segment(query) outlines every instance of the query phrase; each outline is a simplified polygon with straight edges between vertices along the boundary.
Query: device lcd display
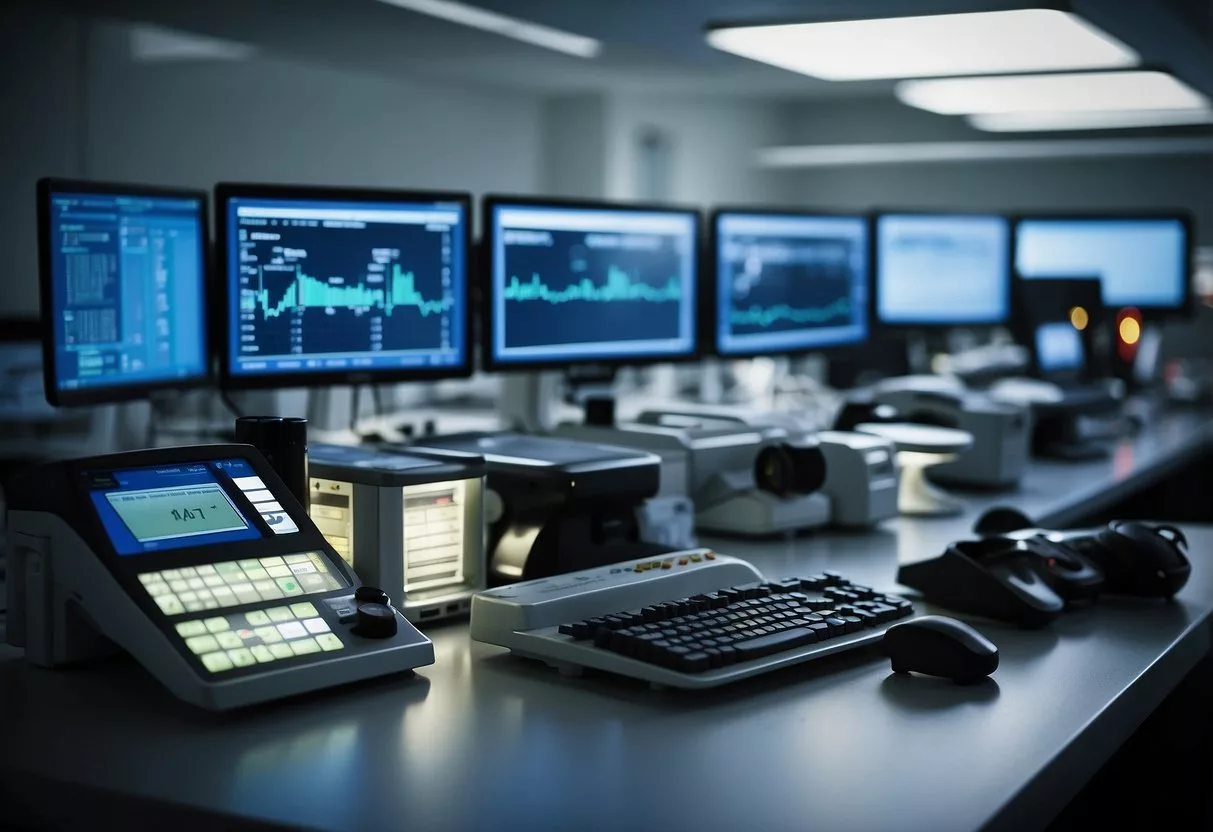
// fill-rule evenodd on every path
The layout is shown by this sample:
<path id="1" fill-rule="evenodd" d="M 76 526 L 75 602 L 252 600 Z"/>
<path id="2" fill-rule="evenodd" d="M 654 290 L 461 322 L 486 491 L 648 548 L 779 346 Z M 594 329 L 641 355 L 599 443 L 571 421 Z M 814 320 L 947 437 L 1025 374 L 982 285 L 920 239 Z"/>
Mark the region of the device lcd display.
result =
<path id="1" fill-rule="evenodd" d="M 876 220 L 875 300 L 876 317 L 882 324 L 916 326 L 971 326 L 1004 324 L 1010 316 L 1010 221 L 1005 217 L 990 215 L 906 214 L 880 214 Z"/>
<path id="2" fill-rule="evenodd" d="M 513 365 L 612 362 L 650 362 L 690 357 L 697 353 L 696 294 L 699 214 L 692 211 L 553 205 L 493 203 L 489 216 L 491 245 L 490 301 L 491 333 L 489 363 Z"/>
<path id="3" fill-rule="evenodd" d="M 716 350 L 720 355 L 741 356 L 803 351 L 864 342 L 868 333 L 868 223 L 865 217 L 757 214 L 723 212 L 715 216 L 714 238 L 716 253 Z"/>
<path id="4" fill-rule="evenodd" d="M 227 371 L 233 380 L 283 376 L 300 378 L 347 373 L 377 373 L 389 376 L 415 372 L 460 374 L 469 362 L 466 333 L 466 206 L 459 202 L 374 201 L 226 196 L 220 191 L 220 210 L 226 223 Z"/>
<path id="5" fill-rule="evenodd" d="M 1070 372 L 1082 369 L 1084 362 L 1084 350 L 1081 333 L 1069 322 L 1053 322 L 1040 325 L 1035 331 L 1035 343 L 1038 369 L 1044 373 Z"/>
<path id="6" fill-rule="evenodd" d="M 1180 219 L 1172 218 L 1025 218 L 1018 221 L 1015 234 L 1015 265 L 1017 274 L 1026 281 L 1037 277 L 1100 276 L 1104 305 L 1116 308 L 1131 306 L 1150 309 L 1181 309 L 1185 304 L 1189 291 L 1187 226 Z"/>
<path id="7" fill-rule="evenodd" d="M 262 533 L 237 505 L 228 490 L 243 491 L 241 484 L 257 479 L 251 465 L 245 460 L 226 460 L 214 462 L 201 462 L 112 471 L 94 471 L 87 474 L 91 498 L 114 549 L 121 556 L 260 538 Z"/>
<path id="8" fill-rule="evenodd" d="M 204 198 L 150 193 L 83 193 L 69 190 L 50 190 L 47 200 L 48 261 L 44 273 L 49 282 L 47 317 L 53 333 L 54 389 L 49 395 L 89 393 L 98 401 L 117 388 L 155 389 L 195 382 L 209 375 L 207 343 Z"/>

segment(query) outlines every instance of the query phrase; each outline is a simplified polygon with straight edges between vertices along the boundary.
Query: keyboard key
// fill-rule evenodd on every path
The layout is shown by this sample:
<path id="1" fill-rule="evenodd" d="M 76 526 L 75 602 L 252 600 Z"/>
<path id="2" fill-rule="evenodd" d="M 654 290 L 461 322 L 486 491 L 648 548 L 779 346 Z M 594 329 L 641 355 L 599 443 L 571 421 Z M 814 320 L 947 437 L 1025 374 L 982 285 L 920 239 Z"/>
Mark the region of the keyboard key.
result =
<path id="1" fill-rule="evenodd" d="M 155 602 L 164 615 L 175 615 L 185 612 L 184 607 L 176 595 L 170 594 L 155 597 Z"/>
<path id="2" fill-rule="evenodd" d="M 230 629 L 230 625 L 225 617 L 206 618 L 203 622 L 208 632 L 215 633 Z"/>
<path id="3" fill-rule="evenodd" d="M 220 608 L 223 605 L 217 600 L 213 598 L 207 600 L 202 603 L 202 608 L 205 610 L 211 610 Z"/>
<path id="4" fill-rule="evenodd" d="M 234 665 L 228 656 L 222 652 L 213 652 L 201 656 L 201 661 L 208 671 L 215 673 L 233 669 Z"/>
<path id="5" fill-rule="evenodd" d="M 227 655 L 235 667 L 247 667 L 256 664 L 257 662 L 250 650 L 242 648 L 227 650 Z"/>
<path id="6" fill-rule="evenodd" d="M 227 650 L 239 648 L 243 647 L 243 641 L 237 633 L 229 630 L 215 634 L 214 638 L 217 640 L 219 646 Z"/>
<path id="7" fill-rule="evenodd" d="M 216 569 L 214 565 L 210 564 L 206 564 L 196 567 L 196 571 L 197 575 L 204 578 L 207 576 L 212 576 L 216 575 Z"/>
<path id="8" fill-rule="evenodd" d="M 309 619 L 302 622 L 308 633 L 315 634 L 329 632 L 331 629 L 327 623 L 321 618 L 318 617 Z"/>
<path id="9" fill-rule="evenodd" d="M 251 582 L 255 582 L 261 580 L 268 580 L 270 576 L 268 574 L 267 570 L 259 566 L 258 567 L 244 570 L 246 578 Z"/>
<path id="10" fill-rule="evenodd" d="M 282 638 L 289 640 L 304 637 L 307 633 L 302 623 L 295 621 L 278 624 L 277 629 Z"/>
<path id="11" fill-rule="evenodd" d="M 273 580 L 267 579 L 254 582 L 253 587 L 256 592 L 265 600 L 275 600 L 285 597 L 280 589 Z"/>
<path id="12" fill-rule="evenodd" d="M 320 652 L 321 648 L 315 638 L 310 637 L 289 642 L 290 647 L 296 656 Z"/>
<path id="13" fill-rule="evenodd" d="M 297 554 L 286 555 L 284 558 L 285 563 L 288 564 L 302 563 L 309 562 L 309 556 L 305 553 L 295 553 Z"/>
<path id="14" fill-rule="evenodd" d="M 234 589 L 237 601 L 242 604 L 257 603 L 264 600 L 260 594 L 253 587 L 246 585 L 249 588 L 240 590 Z"/>
<path id="15" fill-rule="evenodd" d="M 193 567 L 183 567 L 178 570 L 179 577 L 183 579 L 188 579 L 197 577 L 197 570 Z"/>
<path id="16" fill-rule="evenodd" d="M 692 673 L 696 673 L 710 669 L 711 665 L 710 659 L 708 654 L 701 650 L 682 655 L 675 668 L 681 672 Z"/>
<path id="17" fill-rule="evenodd" d="M 205 608 L 202 602 L 197 600 L 187 601 L 183 602 L 184 609 L 188 612 L 202 612 Z"/>
<path id="18" fill-rule="evenodd" d="M 236 564 L 242 571 L 246 572 L 252 569 L 260 569 L 261 567 L 259 561 L 255 559 L 246 559 L 235 562 Z"/>
<path id="19" fill-rule="evenodd" d="M 224 579 L 220 576 L 216 574 L 211 574 L 206 576 L 202 579 L 205 586 L 209 588 L 212 588 L 224 586 Z"/>
<path id="20" fill-rule="evenodd" d="M 322 651 L 334 651 L 343 649 L 343 644 L 338 636 L 330 632 L 321 634 L 316 636 L 316 640 Z"/>
<path id="21" fill-rule="evenodd" d="M 315 606 L 309 602 L 297 602 L 288 606 L 294 616 L 301 619 L 315 617 L 319 615 Z"/>
<path id="22" fill-rule="evenodd" d="M 138 576 L 140 580 L 145 586 L 152 583 L 162 583 L 164 580 L 160 573 L 150 572 L 148 573 L 143 573 Z"/>
<path id="23" fill-rule="evenodd" d="M 278 556 L 273 556 L 271 557 L 266 557 L 260 558 L 258 562 L 262 567 L 267 569 L 278 566 L 284 566 L 285 562 L 283 558 Z"/>
<path id="24" fill-rule="evenodd" d="M 295 655 L 289 644 L 284 642 L 279 642 L 268 645 L 269 649 L 275 659 L 281 659 L 290 658 Z"/>
<path id="25" fill-rule="evenodd" d="M 195 636 L 185 639 L 186 646 L 196 655 L 200 655 L 218 650 L 220 647 L 214 635 L 205 634 Z"/>
<path id="26" fill-rule="evenodd" d="M 589 627 L 584 621 L 566 624 L 562 624 L 558 629 L 559 633 L 579 640 L 583 640 L 589 637 Z"/>
<path id="27" fill-rule="evenodd" d="M 181 593 L 189 591 L 189 586 L 187 580 L 177 579 L 169 582 L 170 589 L 175 593 Z"/>
<path id="28" fill-rule="evenodd" d="M 175 630 L 181 637 L 186 638 L 205 634 L 207 631 L 205 624 L 200 620 L 192 620 L 178 623 L 175 626 Z"/>
<path id="29" fill-rule="evenodd" d="M 148 584 L 145 588 L 151 597 L 156 597 L 171 593 L 171 590 L 166 582 L 162 582 Z"/>
<path id="30" fill-rule="evenodd" d="M 248 649 L 255 660 L 260 663 L 266 663 L 274 661 L 275 658 L 268 647 L 264 645 L 256 645 Z"/>
<path id="31" fill-rule="evenodd" d="M 283 640 L 275 626 L 263 626 L 255 629 L 254 634 L 267 644 L 271 644 Z"/>
<path id="32" fill-rule="evenodd" d="M 293 574 L 290 568 L 284 564 L 268 566 L 265 570 L 270 578 L 274 578 L 289 577 Z"/>
<path id="33" fill-rule="evenodd" d="M 745 661 L 762 657 L 803 645 L 813 643 L 818 640 L 817 635 L 813 630 L 806 628 L 790 628 L 785 630 L 754 639 L 740 641 L 731 646 L 737 651 L 739 661 Z"/>
<path id="34" fill-rule="evenodd" d="M 273 622 L 282 622 L 294 620 L 294 615 L 288 607 L 284 606 L 270 608 L 265 611 L 269 619 Z"/>
<path id="35" fill-rule="evenodd" d="M 230 606 L 236 603 L 235 595 L 229 587 L 224 586 L 222 587 L 213 587 L 212 592 L 215 599 L 223 606 Z"/>
<path id="36" fill-rule="evenodd" d="M 245 619 L 249 626 L 254 627 L 263 627 L 269 623 L 269 618 L 265 611 L 259 610 L 253 610 L 245 613 Z"/>
<path id="37" fill-rule="evenodd" d="M 193 602 L 198 600 L 196 593 L 191 591 L 178 593 L 178 599 L 183 603 Z"/>
<path id="38" fill-rule="evenodd" d="M 191 590 L 196 590 L 204 588 L 206 585 L 204 581 L 201 577 L 194 577 L 187 581 L 188 585 Z"/>
<path id="39" fill-rule="evenodd" d="M 233 562 L 220 563 L 215 565 L 216 572 L 220 575 L 227 579 L 235 578 L 237 580 L 243 580 L 243 572 L 239 566 Z"/>
<path id="40" fill-rule="evenodd" d="M 302 591 L 296 579 L 292 578 L 277 578 L 276 583 L 285 596 L 301 595 Z"/>

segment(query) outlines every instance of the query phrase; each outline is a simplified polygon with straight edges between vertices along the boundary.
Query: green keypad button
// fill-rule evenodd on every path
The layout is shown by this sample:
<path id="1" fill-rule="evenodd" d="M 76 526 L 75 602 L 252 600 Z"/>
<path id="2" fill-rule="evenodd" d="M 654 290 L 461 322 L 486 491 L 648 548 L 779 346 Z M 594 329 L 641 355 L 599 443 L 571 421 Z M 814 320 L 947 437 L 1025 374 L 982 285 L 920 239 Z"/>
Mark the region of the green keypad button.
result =
<path id="1" fill-rule="evenodd" d="M 289 605 L 291 611 L 297 618 L 309 618 L 318 616 L 318 612 L 312 603 L 308 602 L 300 602 Z"/>
<path id="2" fill-rule="evenodd" d="M 254 633 L 263 643 L 270 644 L 283 640 L 277 629 L 273 626 L 257 627 Z"/>
<path id="3" fill-rule="evenodd" d="M 203 623 L 207 630 L 212 633 L 216 633 L 230 629 L 230 625 L 225 617 L 206 618 Z"/>
<path id="4" fill-rule="evenodd" d="M 202 620 L 193 620 L 181 622 L 175 625 L 176 632 L 184 638 L 206 634 L 207 628 Z"/>
<path id="5" fill-rule="evenodd" d="M 156 603 L 165 615 L 175 615 L 185 612 L 184 607 L 175 595 L 161 595 L 154 599 Z"/>
<path id="6" fill-rule="evenodd" d="M 302 590 L 299 586 L 298 582 L 293 578 L 277 578 L 276 582 L 283 593 L 287 595 L 297 595 L 302 594 Z"/>
<path id="7" fill-rule="evenodd" d="M 225 563 L 219 563 L 215 565 L 216 571 L 221 575 L 225 577 L 231 576 L 238 577 L 244 574 L 241 569 L 235 562 L 227 562 Z"/>
<path id="8" fill-rule="evenodd" d="M 243 641 L 237 633 L 230 630 L 218 633 L 215 636 L 219 646 L 225 649 L 233 649 L 243 647 Z"/>
<path id="9" fill-rule="evenodd" d="M 279 659 L 289 658 L 295 655 L 289 644 L 283 642 L 279 642 L 268 645 L 268 648 L 274 658 Z"/>
<path id="10" fill-rule="evenodd" d="M 293 620 L 294 616 L 288 607 L 277 607 L 269 608 L 266 612 L 269 618 L 273 622 L 284 622 Z"/>
<path id="11" fill-rule="evenodd" d="M 186 639 L 186 645 L 194 654 L 199 655 L 212 652 L 220 648 L 215 636 L 207 634 L 191 637 Z"/>
<path id="12" fill-rule="evenodd" d="M 305 655 L 322 651 L 315 638 L 310 637 L 289 642 L 290 647 L 296 656 Z"/>
<path id="13" fill-rule="evenodd" d="M 252 569 L 260 569 L 260 563 L 255 559 L 247 559 L 245 560 L 241 560 L 236 562 L 240 569 L 246 572 Z"/>
<path id="14" fill-rule="evenodd" d="M 270 620 L 266 612 L 259 610 L 254 610 L 245 613 L 246 620 L 249 626 L 254 627 L 263 627 L 269 624 Z"/>
<path id="15" fill-rule="evenodd" d="M 203 664 L 210 672 L 220 672 L 230 670 L 235 666 L 225 653 L 219 652 L 204 654 L 201 658 Z"/>
<path id="16" fill-rule="evenodd" d="M 257 645 L 250 648 L 250 652 L 255 660 L 260 663 L 267 663 L 274 660 L 274 657 L 268 646 L 262 645 Z"/>
<path id="17" fill-rule="evenodd" d="M 251 651 L 243 648 L 227 650 L 227 655 L 235 667 L 247 667 L 258 663 Z"/>
<path id="18" fill-rule="evenodd" d="M 335 651 L 343 648 L 343 643 L 336 634 L 330 632 L 318 635 L 314 638 L 323 651 Z"/>

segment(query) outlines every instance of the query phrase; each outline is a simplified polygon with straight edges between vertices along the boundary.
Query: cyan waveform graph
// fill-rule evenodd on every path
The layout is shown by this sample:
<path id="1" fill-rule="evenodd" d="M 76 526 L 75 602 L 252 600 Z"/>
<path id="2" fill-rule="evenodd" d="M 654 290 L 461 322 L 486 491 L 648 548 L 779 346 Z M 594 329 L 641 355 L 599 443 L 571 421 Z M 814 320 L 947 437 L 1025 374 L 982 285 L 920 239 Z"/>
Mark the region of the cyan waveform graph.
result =
<path id="1" fill-rule="evenodd" d="M 720 283 L 721 321 L 733 336 L 740 336 L 832 328 L 851 324 L 855 316 L 855 270 L 852 263 L 850 242 L 836 239 L 813 240 L 789 239 L 786 255 L 765 258 L 748 253 L 744 244 L 737 247 L 738 257 L 721 263 Z M 765 239 L 758 251 L 779 252 L 778 240 Z"/>
<path id="2" fill-rule="evenodd" d="M 237 361 L 265 373 L 294 369 L 302 360 L 305 369 L 367 368 L 460 363 L 464 312 L 457 302 L 463 277 L 452 230 L 420 224 L 366 222 L 362 227 L 275 226 L 269 239 L 248 239 L 241 243 L 239 322 L 233 345 Z"/>
<path id="3" fill-rule="evenodd" d="M 550 347 L 552 359 L 560 359 L 562 346 L 679 339 L 688 318 L 683 314 L 685 305 L 691 303 L 683 276 L 688 268 L 676 236 L 652 236 L 646 246 L 588 245 L 589 233 L 577 231 L 551 231 L 551 245 L 504 245 L 502 262 L 498 264 L 500 303 L 496 325 L 503 331 L 505 348 Z"/>
<path id="4" fill-rule="evenodd" d="M 404 272 L 398 264 L 394 264 L 387 289 L 369 286 L 364 283 L 348 285 L 343 282 L 336 284 L 325 282 L 303 272 L 300 266 L 295 267 L 295 279 L 276 301 L 271 300 L 270 291 L 264 288 L 264 272 L 259 268 L 258 290 L 246 292 L 244 296 L 245 311 L 258 312 L 266 319 L 272 319 L 289 312 L 310 309 L 341 310 L 367 310 L 378 309 L 390 316 L 395 309 L 402 307 L 414 308 L 423 317 L 448 312 L 452 305 L 452 298 L 426 299 L 416 288 L 416 276 L 411 272 Z"/>

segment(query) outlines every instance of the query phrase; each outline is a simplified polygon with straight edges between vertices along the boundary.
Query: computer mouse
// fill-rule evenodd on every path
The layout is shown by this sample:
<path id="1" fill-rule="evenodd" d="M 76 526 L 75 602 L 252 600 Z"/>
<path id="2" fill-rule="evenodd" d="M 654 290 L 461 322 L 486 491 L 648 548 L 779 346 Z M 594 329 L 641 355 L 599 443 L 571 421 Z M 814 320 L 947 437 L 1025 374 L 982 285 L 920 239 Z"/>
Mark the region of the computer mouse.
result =
<path id="1" fill-rule="evenodd" d="M 882 642 L 884 652 L 890 659 L 893 672 L 900 673 L 913 672 L 950 679 L 958 684 L 972 684 L 982 681 L 998 668 L 999 654 L 997 646 L 971 626 L 955 619 L 941 616 L 924 616 L 890 627 L 886 632 Z"/>
<path id="2" fill-rule="evenodd" d="M 997 536 L 1027 528 L 1031 528 L 1034 524 L 1027 516 L 1018 510 L 1010 507 L 1001 506 L 988 509 L 979 519 L 974 527 L 974 532 L 983 536 Z"/>
<path id="3" fill-rule="evenodd" d="M 1095 600 L 1104 588 L 1105 582 L 1103 571 L 1084 555 L 1074 549 L 1051 541 L 1042 535 L 1014 541 L 1015 549 L 1025 555 L 1027 564 L 1043 582 L 1068 604 Z"/>
<path id="4" fill-rule="evenodd" d="M 1190 576 L 1191 566 L 1185 552 L 1188 542 L 1180 529 L 1167 525 L 1152 525 L 1135 521 L 1114 521 L 1096 535 L 1095 545 L 1083 547 L 1083 552 L 1104 572 L 1106 592 L 1141 597 L 1170 598 L 1186 584 Z"/>

